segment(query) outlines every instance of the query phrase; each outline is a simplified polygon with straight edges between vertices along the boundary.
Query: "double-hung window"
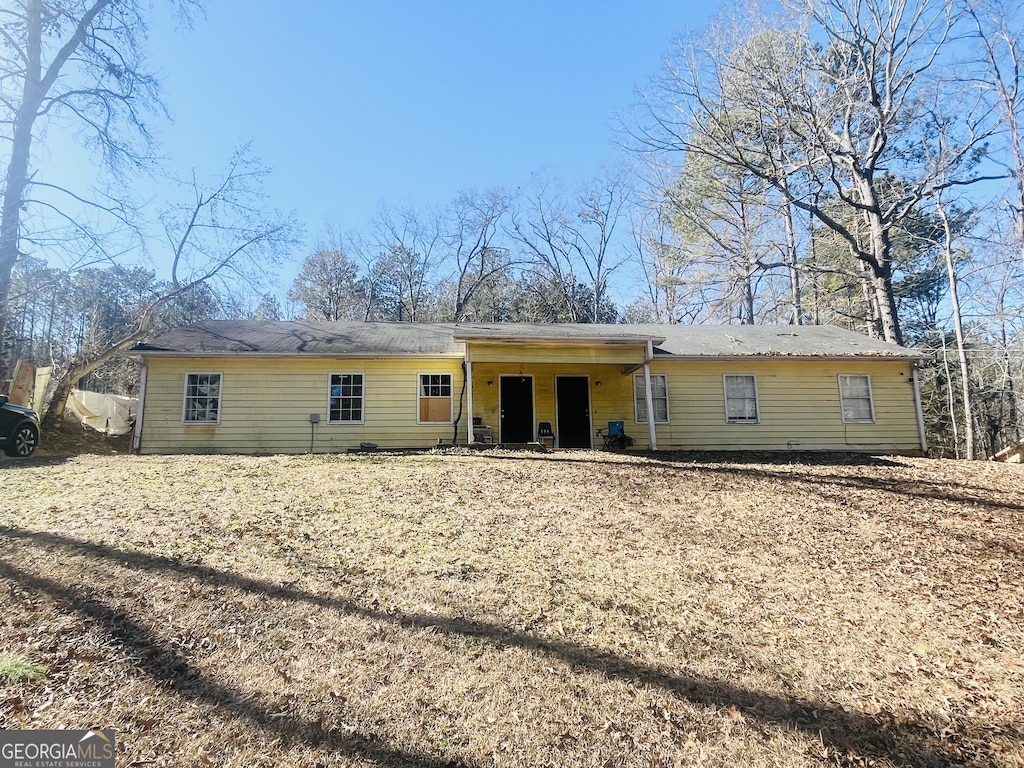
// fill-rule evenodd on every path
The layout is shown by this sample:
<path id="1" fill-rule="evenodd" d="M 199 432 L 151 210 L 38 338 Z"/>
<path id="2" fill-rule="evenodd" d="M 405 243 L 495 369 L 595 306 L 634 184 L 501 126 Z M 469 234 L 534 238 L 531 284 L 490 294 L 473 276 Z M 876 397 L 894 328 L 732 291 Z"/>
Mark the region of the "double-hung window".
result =
<path id="1" fill-rule="evenodd" d="M 654 374 L 650 375 L 654 418 L 654 423 L 669 423 L 669 418 L 667 382 L 667 376 L 663 374 Z M 643 374 L 635 374 L 634 379 L 634 393 L 635 419 L 636 423 L 647 423 L 648 417 L 645 382 Z"/>
<path id="2" fill-rule="evenodd" d="M 756 424 L 759 420 L 759 415 L 756 377 L 752 375 L 724 375 L 724 386 L 726 419 L 728 423 L 745 423 Z"/>
<path id="3" fill-rule="evenodd" d="M 870 377 L 864 374 L 846 375 L 840 374 L 838 378 L 841 403 L 842 418 L 844 423 L 874 423 L 874 416 Z"/>
<path id="4" fill-rule="evenodd" d="M 187 424 L 218 424 L 220 420 L 221 402 L 221 373 L 187 373 L 185 384 L 183 414 L 183 422 Z"/>
<path id="5" fill-rule="evenodd" d="M 363 373 L 336 373 L 330 375 L 328 412 L 330 423 L 359 423 L 363 422 L 364 402 L 364 384 Z"/>
<path id="6" fill-rule="evenodd" d="M 418 389 L 418 420 L 422 423 L 450 423 L 452 419 L 452 376 L 449 372 L 440 374 L 420 374 Z"/>

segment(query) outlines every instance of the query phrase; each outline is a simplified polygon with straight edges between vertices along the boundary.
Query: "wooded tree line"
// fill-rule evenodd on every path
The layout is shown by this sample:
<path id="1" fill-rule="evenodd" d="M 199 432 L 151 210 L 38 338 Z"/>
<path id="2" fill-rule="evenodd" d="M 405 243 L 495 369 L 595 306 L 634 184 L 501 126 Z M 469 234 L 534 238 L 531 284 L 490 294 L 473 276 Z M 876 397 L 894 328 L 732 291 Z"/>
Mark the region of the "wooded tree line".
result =
<path id="1" fill-rule="evenodd" d="M 649 270 L 673 289 L 653 295 L 671 315 L 678 300 L 712 318 L 752 323 L 770 319 L 852 326 L 889 341 L 913 344 L 934 352 L 939 361 L 925 376 L 934 445 L 955 455 L 987 455 L 1020 438 L 1017 425 L 1020 355 L 1021 268 L 1024 263 L 1024 158 L 1021 139 L 1021 5 L 1015 2 L 962 0 L 791 0 L 774 16 L 748 6 L 719 18 L 706 30 L 680 41 L 630 129 L 639 146 L 668 167 L 659 186 L 660 213 L 670 224 L 654 226 L 655 240 L 668 240 L 666 246 L 652 250 Z"/>
<path id="2" fill-rule="evenodd" d="M 927 0 L 792 0 L 771 13 L 752 5 L 728 11 L 703 30 L 680 39 L 622 128 L 630 164 L 574 188 L 540 176 L 526 191 L 464 191 L 441 211 L 385 205 L 363 229 L 326 228 L 289 288 L 258 281 L 297 239 L 294 221 L 267 208 L 261 192 L 262 171 L 244 151 L 211 183 L 194 178 L 181 185 L 182 202 L 160 216 L 164 245 L 148 245 L 155 263 L 172 263 L 170 279 L 113 254 L 133 220 L 127 200 L 104 198 L 93 225 L 41 226 L 25 215 L 0 227 L 0 275 L 9 274 L 8 289 L 0 291 L 0 378 L 18 358 L 57 366 L 64 382 L 121 392 L 132 390 L 133 369 L 120 352 L 147 332 L 209 317 L 471 322 L 682 322 L 835 324 L 924 349 L 936 362 L 921 373 L 932 446 L 945 455 L 985 456 L 1021 439 L 1017 425 L 1024 384 L 1021 320 L 1024 315 L 1024 156 L 1021 139 L 1021 8 L 1010 0 L 938 2 Z M 141 9 L 124 0 L 63 3 L 58 11 L 42 0 L 22 0 L 3 22 L 7 60 L 29 62 L 20 78 L 0 80 L 11 152 L 4 190 L 4 211 L 18 192 L 21 211 L 58 206 L 62 192 L 17 160 L 20 118 L 34 107 L 34 138 L 48 117 L 92 87 L 94 100 L 70 111 L 93 126 L 89 110 L 127 104 L 122 121 L 104 124 L 100 144 L 112 159 L 145 161 L 123 137 L 148 138 L 133 99 L 158 107 L 157 94 L 123 87 L 125 73 L 110 75 L 109 52 L 126 41 L 110 34 L 145 23 Z M 79 44 L 108 57 L 78 61 L 74 88 L 46 74 L 61 63 L 31 64 L 57 48 L 38 39 L 84 29 Z M 17 257 L 5 249 L 17 231 Z"/>

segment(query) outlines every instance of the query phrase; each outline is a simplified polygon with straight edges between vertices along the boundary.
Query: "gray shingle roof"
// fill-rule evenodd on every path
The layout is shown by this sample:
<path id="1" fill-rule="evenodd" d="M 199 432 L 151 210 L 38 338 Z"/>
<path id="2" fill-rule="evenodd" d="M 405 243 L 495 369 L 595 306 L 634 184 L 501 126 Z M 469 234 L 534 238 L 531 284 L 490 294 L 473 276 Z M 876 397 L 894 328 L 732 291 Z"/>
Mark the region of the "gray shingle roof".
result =
<path id="1" fill-rule="evenodd" d="M 149 343 L 138 345 L 135 350 L 142 353 L 151 352 L 207 354 L 215 353 L 238 354 L 378 355 L 461 354 L 461 347 L 453 341 L 451 325 L 387 323 L 279 321 L 225 321 L 210 321 L 171 330 L 158 336 Z"/>
<path id="2" fill-rule="evenodd" d="M 288 354 L 368 356 L 410 355 L 461 355 L 463 340 L 550 343 L 561 339 L 569 343 L 632 343 L 645 346 L 648 339 L 654 341 L 656 354 L 685 357 L 748 356 L 837 357 L 886 357 L 920 359 L 923 355 L 920 351 L 873 339 L 861 334 L 830 326 L 771 326 L 544 324 L 438 324 L 278 321 L 210 321 L 169 331 L 135 348 L 138 353 L 189 355 L 241 354 L 264 355 Z"/>

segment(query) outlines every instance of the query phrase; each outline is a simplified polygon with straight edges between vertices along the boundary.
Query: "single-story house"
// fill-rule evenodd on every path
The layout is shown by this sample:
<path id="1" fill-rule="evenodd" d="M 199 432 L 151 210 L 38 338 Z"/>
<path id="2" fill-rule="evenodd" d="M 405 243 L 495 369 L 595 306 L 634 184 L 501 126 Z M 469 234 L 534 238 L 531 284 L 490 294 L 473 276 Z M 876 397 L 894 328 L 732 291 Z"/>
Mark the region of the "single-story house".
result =
<path id="1" fill-rule="evenodd" d="M 807 450 L 923 453 L 926 449 L 916 372 L 922 353 L 835 327 L 552 324 L 438 324 L 276 321 L 211 321 L 172 330 L 134 348 L 143 365 L 134 446 L 142 453 L 209 452 L 338 452 L 370 443 L 383 448 L 427 447 L 439 443 L 530 443 L 543 439 L 561 449 L 601 447 L 597 430 L 619 421 L 637 449 L 676 450 Z"/>

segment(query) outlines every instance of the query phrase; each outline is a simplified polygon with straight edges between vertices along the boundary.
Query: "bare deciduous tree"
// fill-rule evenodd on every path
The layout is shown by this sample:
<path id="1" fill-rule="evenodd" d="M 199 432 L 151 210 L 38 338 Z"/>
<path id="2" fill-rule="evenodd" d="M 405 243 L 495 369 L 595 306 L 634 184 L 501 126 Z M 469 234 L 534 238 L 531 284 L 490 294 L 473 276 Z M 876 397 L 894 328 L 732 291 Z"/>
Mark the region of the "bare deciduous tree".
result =
<path id="1" fill-rule="evenodd" d="M 753 34 L 748 19 L 738 26 L 718 25 L 703 37 L 691 39 L 670 61 L 667 73 L 647 102 L 635 135 L 649 150 L 703 154 L 714 162 L 756 177 L 775 190 L 786 203 L 804 212 L 841 239 L 866 268 L 880 335 L 891 341 L 903 341 L 893 286 L 892 229 L 939 188 L 977 179 L 972 162 L 985 116 L 966 99 L 956 117 L 964 124 L 963 141 L 943 155 L 922 155 L 919 150 L 931 124 L 934 93 L 943 79 L 937 75 L 957 20 L 948 5 L 918 0 L 802 0 L 789 7 L 797 23 L 786 28 L 762 20 Z M 886 201 L 881 188 L 888 174 L 899 174 L 905 194 Z M 854 215 L 838 217 L 832 212 L 837 201 Z"/>
<path id="2" fill-rule="evenodd" d="M 460 323 L 467 319 L 472 300 L 488 283 L 500 275 L 507 274 L 512 266 L 507 250 L 499 241 L 502 230 L 502 222 L 512 204 L 507 194 L 497 190 L 481 193 L 463 192 L 453 202 L 444 218 L 444 242 L 448 250 L 448 262 L 454 272 L 453 281 L 455 288 L 454 303 L 449 320 Z"/>
<path id="3" fill-rule="evenodd" d="M 147 117 L 162 112 L 155 79 L 146 71 L 142 46 L 146 32 L 146 4 L 138 0 L 14 0 L 0 8 L 0 135 L 4 148 L 0 163 L 4 170 L 0 216 L 0 338 L 5 324 L 12 269 L 35 234 L 26 224 L 28 206 L 48 207 L 55 215 L 80 228 L 77 219 L 64 213 L 54 199 L 86 206 L 126 222 L 125 200 L 88 198 L 65 188 L 34 164 L 34 142 L 53 121 L 69 122 L 77 127 L 87 146 L 100 154 L 109 168 L 116 169 L 144 164 L 150 159 L 151 143 Z M 193 6 L 192 0 L 177 0 L 178 8 L 187 15 Z M 46 201 L 31 192 L 50 194 Z"/>
<path id="4" fill-rule="evenodd" d="M 233 157 L 225 173 L 211 184 L 204 184 L 195 175 L 185 184 L 187 200 L 165 211 L 162 220 L 171 269 L 168 289 L 145 304 L 120 336 L 107 343 L 103 349 L 72 359 L 65 370 L 55 377 L 54 389 L 45 419 L 52 425 L 62 416 L 68 394 L 77 381 L 134 345 L 149 332 L 162 310 L 171 302 L 219 279 L 258 281 L 267 266 L 274 263 L 297 243 L 298 227 L 291 218 L 266 209 L 261 186 L 267 171 L 243 149 Z"/>
<path id="5" fill-rule="evenodd" d="M 1019 3 L 1006 0 L 967 0 L 967 11 L 972 21 L 983 55 L 984 67 L 976 83 L 994 95 L 999 118 L 1003 128 L 1001 132 L 1008 157 L 1005 163 L 1014 188 L 1007 201 L 1007 207 L 1013 222 L 1019 256 L 1024 260 L 1024 12 Z"/>
<path id="6" fill-rule="evenodd" d="M 569 322 L 609 322 L 607 314 L 609 278 L 624 262 L 625 256 L 615 252 L 615 232 L 630 196 L 630 188 L 623 173 L 613 171 L 595 179 L 574 195 L 560 191 L 551 180 L 538 179 L 527 201 L 527 209 L 513 214 L 511 232 L 525 251 L 539 279 L 557 284 Z M 580 285 L 586 286 L 586 305 L 581 305 Z"/>

